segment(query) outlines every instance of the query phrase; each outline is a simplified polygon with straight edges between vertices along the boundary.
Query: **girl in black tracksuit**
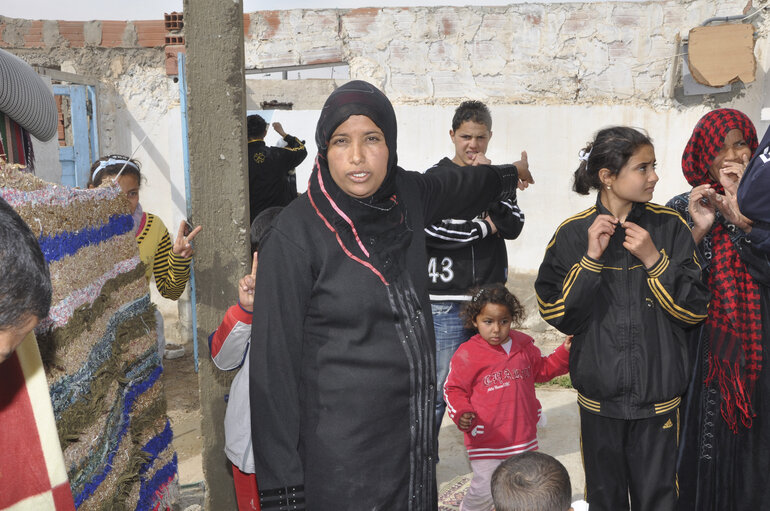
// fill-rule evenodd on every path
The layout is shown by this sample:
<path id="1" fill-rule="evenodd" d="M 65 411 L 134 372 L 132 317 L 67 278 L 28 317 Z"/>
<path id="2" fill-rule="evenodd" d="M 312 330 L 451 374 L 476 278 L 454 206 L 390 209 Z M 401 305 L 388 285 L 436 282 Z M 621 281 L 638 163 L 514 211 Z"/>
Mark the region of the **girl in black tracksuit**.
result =
<path id="1" fill-rule="evenodd" d="M 575 336 L 570 356 L 571 377 L 578 394 L 581 417 L 581 435 L 587 496 L 591 511 L 629 509 L 629 495 L 633 511 L 674 510 L 677 496 L 676 467 L 680 400 L 688 381 L 690 364 L 684 330 L 705 319 L 709 294 L 700 277 L 701 271 L 690 229 L 675 211 L 649 202 L 657 182 L 653 144 L 647 136 L 629 127 L 611 127 L 598 132 L 594 141 L 580 153 L 581 162 L 575 174 L 574 191 L 584 195 L 592 189 L 598 189 L 596 205 L 562 222 L 549 244 L 535 284 L 541 316 L 561 331 Z"/>

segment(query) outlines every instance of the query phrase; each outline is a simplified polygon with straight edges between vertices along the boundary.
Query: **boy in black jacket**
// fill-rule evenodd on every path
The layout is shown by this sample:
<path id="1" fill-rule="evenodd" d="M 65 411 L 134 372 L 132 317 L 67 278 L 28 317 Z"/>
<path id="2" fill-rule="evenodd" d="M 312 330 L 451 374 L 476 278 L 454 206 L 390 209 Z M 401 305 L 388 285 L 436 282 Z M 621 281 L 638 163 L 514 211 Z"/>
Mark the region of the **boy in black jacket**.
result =
<path id="1" fill-rule="evenodd" d="M 505 240 L 518 238 L 524 223 L 524 218 L 515 197 L 490 204 L 486 212 L 474 219 L 445 219 L 425 229 L 428 258 L 429 289 L 436 340 L 436 369 L 438 390 L 436 401 L 436 426 L 439 431 L 446 406 L 443 397 L 443 386 L 448 372 L 450 359 L 461 344 L 475 333 L 464 328 L 459 313 L 461 303 L 470 300 L 468 290 L 475 287 L 496 283 L 506 284 L 508 264 Z M 485 155 L 492 132 L 492 121 L 490 111 L 484 103 L 477 101 L 465 101 L 456 109 L 449 134 L 456 151 L 452 159 L 445 157 L 426 172 L 440 172 L 444 169 L 468 166 L 490 165 L 491 161 Z M 519 189 L 524 189 L 533 181 L 529 172 L 526 152 L 522 152 L 522 160 L 515 163 L 520 179 Z"/>

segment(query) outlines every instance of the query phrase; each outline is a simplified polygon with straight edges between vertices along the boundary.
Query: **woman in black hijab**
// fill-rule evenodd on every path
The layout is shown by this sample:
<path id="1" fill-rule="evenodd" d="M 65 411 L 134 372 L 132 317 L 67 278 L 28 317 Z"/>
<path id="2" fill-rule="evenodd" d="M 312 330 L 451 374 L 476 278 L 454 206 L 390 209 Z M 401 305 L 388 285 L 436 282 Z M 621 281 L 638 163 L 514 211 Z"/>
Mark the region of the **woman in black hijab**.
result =
<path id="1" fill-rule="evenodd" d="M 256 281 L 252 335 L 250 381 L 253 444 L 262 508 L 329 510 L 436 510 L 434 401 L 435 394 L 434 337 L 427 293 L 424 227 L 444 217 L 473 217 L 493 200 L 514 195 L 519 178 L 515 166 L 478 166 L 425 175 L 397 167 L 395 114 L 388 98 L 367 82 L 353 81 L 335 90 L 325 103 L 316 130 L 318 153 L 307 192 L 283 210 L 260 245 L 260 263 Z"/>

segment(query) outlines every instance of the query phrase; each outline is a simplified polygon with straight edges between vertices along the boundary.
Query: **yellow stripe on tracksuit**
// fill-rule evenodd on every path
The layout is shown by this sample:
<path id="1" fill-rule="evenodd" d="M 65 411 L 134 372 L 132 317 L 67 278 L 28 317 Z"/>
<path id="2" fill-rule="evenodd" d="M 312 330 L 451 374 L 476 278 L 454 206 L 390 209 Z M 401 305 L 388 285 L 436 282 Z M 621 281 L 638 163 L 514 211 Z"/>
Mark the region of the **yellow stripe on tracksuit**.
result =
<path id="1" fill-rule="evenodd" d="M 662 256 L 660 261 L 652 268 L 648 270 L 648 276 L 647 283 L 657 300 L 666 311 L 671 316 L 685 323 L 693 325 L 698 323 L 705 319 L 706 315 L 697 315 L 677 305 L 666 289 L 658 279 L 670 265 L 670 260 L 663 249 L 661 251 Z"/>
<path id="2" fill-rule="evenodd" d="M 596 211 L 596 206 L 594 205 L 588 209 L 569 218 L 560 224 L 546 248 L 546 250 L 550 249 L 554 244 L 556 240 L 558 234 L 562 227 L 573 221 L 588 217 Z"/>
<path id="3" fill-rule="evenodd" d="M 689 224 L 685 221 L 683 217 L 675 210 L 666 206 L 659 205 L 651 203 L 647 203 L 645 206 L 646 209 L 655 213 L 659 213 L 668 214 L 676 217 L 686 225 L 689 231 L 690 229 Z M 693 251 L 693 260 L 698 267 L 702 269 L 702 266 L 697 256 L 697 251 Z"/>
<path id="4" fill-rule="evenodd" d="M 567 296 L 578 274 L 581 270 L 581 263 L 576 263 L 569 271 L 564 280 L 562 288 L 562 295 L 559 299 L 552 303 L 545 302 L 536 294 L 539 305 L 540 312 L 544 320 L 549 320 L 564 314 L 564 300 Z M 586 210 L 575 215 L 567 219 L 560 224 L 546 248 L 547 252 L 555 243 L 559 232 L 563 227 L 573 221 L 588 217 L 596 212 L 595 204 Z M 585 268 L 595 272 L 590 266 Z"/>
<path id="5" fill-rule="evenodd" d="M 655 413 L 658 415 L 666 413 L 678 407 L 681 403 L 681 397 L 677 397 L 673 399 L 666 402 L 655 404 L 654 407 Z"/>
<path id="6" fill-rule="evenodd" d="M 577 401 L 579 405 L 588 411 L 600 414 L 602 410 L 602 406 L 601 402 L 588 398 L 578 391 Z M 668 401 L 660 403 L 653 404 L 654 411 L 656 415 L 659 415 L 667 413 L 679 407 L 681 403 L 681 397 L 679 396 Z"/>
<path id="7" fill-rule="evenodd" d="M 579 405 L 580 405 L 587 410 L 599 414 L 601 411 L 601 403 L 597 401 L 588 398 L 578 392 L 577 400 Z"/>
<path id="8" fill-rule="evenodd" d="M 708 316 L 695 314 L 683 308 L 676 304 L 671 296 L 657 278 L 647 278 L 648 285 L 656 298 L 663 308 L 673 317 L 685 323 L 693 325 L 698 324 Z"/>
<path id="9" fill-rule="evenodd" d="M 564 280 L 561 297 L 553 303 L 546 302 L 536 295 L 538 300 L 540 313 L 546 321 L 564 314 L 564 303 L 570 292 L 579 273 L 584 269 L 596 273 L 601 273 L 603 266 L 591 260 L 584 256 L 579 263 L 576 263 L 570 270 Z"/>

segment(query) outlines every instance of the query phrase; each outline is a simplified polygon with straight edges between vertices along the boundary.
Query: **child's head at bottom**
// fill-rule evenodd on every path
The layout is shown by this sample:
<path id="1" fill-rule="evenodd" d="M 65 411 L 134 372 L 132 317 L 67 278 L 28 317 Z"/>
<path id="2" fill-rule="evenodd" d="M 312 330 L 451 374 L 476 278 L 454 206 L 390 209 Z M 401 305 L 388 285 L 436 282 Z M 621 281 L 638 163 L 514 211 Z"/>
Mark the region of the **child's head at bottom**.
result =
<path id="1" fill-rule="evenodd" d="M 537 451 L 528 451 L 511 457 L 500 464 L 493 474 L 491 481 L 492 496 L 496 511 L 571 511 L 571 482 L 566 468 L 557 460 L 551 456 Z"/>
<path id="2" fill-rule="evenodd" d="M 511 326 L 519 326 L 526 315 L 523 307 L 515 296 L 502 284 L 494 284 L 472 290 L 472 299 L 464 304 L 461 313 L 465 321 L 465 328 L 475 328 L 489 345 L 498 345 L 507 341 Z"/>

